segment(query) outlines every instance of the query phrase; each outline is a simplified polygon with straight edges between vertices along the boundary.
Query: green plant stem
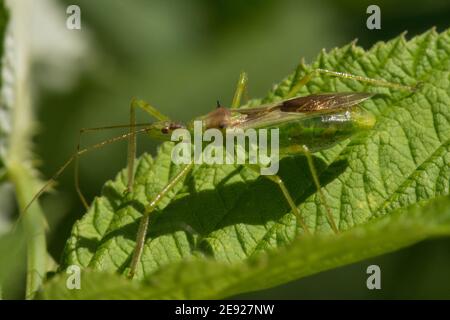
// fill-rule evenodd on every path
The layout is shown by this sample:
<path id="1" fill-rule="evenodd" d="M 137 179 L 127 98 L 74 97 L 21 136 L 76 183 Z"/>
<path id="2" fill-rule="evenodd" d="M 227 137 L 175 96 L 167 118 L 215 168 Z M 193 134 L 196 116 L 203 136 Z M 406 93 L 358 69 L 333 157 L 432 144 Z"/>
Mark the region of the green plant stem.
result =
<path id="1" fill-rule="evenodd" d="M 47 265 L 46 236 L 45 238 L 46 224 L 44 215 L 38 203 L 33 203 L 22 217 L 23 228 L 26 235 L 27 251 L 27 265 L 26 288 L 26 299 L 32 299 L 41 286 L 45 276 Z M 11 163 L 8 167 L 8 171 L 11 181 L 15 184 L 16 196 L 21 213 L 36 191 L 37 183 L 30 169 L 19 163 Z"/>
<path id="2" fill-rule="evenodd" d="M 8 6 L 11 13 L 10 25 L 11 35 L 15 45 L 5 49 L 10 51 L 11 61 L 4 64 L 9 66 L 14 75 L 14 81 L 10 84 L 15 96 L 11 99 L 12 121 L 8 145 L 8 151 L 5 161 L 5 165 L 8 177 L 14 185 L 18 204 L 21 214 L 19 218 L 25 237 L 27 252 L 26 299 L 32 299 L 41 286 L 47 269 L 47 257 L 45 232 L 47 227 L 42 210 L 36 201 L 24 213 L 24 210 L 39 188 L 40 184 L 33 169 L 31 138 L 33 130 L 32 98 L 31 94 L 30 75 L 31 57 L 29 45 L 31 41 L 29 21 L 33 18 L 33 1 L 29 0 L 8 1 Z"/>

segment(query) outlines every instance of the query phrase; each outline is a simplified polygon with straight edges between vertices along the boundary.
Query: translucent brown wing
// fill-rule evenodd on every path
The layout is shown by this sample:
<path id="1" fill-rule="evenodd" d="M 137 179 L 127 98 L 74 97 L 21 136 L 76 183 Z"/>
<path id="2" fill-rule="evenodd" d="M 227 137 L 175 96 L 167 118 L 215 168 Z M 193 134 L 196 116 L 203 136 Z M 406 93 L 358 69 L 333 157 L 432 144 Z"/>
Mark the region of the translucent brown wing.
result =
<path id="1" fill-rule="evenodd" d="M 237 109 L 236 111 L 240 113 L 245 114 L 251 117 L 257 116 L 277 110 L 284 112 L 307 113 L 320 111 L 324 112 L 335 109 L 344 109 L 353 106 L 366 100 L 374 95 L 370 93 L 349 92 L 345 93 L 326 93 L 316 94 L 300 97 L 293 98 L 275 103 L 247 109 Z"/>
<path id="2" fill-rule="evenodd" d="M 257 127 L 261 127 L 295 119 L 306 118 L 320 114 L 324 114 L 331 113 L 354 106 L 370 98 L 374 95 L 370 93 L 349 92 L 351 93 L 327 93 L 315 94 L 307 96 L 294 98 L 254 108 L 242 109 L 237 109 L 234 111 L 241 114 L 245 117 L 240 119 L 234 124 L 244 128 Z"/>
<path id="3" fill-rule="evenodd" d="M 288 112 L 306 112 L 327 110 L 339 108 L 340 109 L 350 107 L 370 98 L 374 94 L 366 93 L 353 92 L 349 93 L 333 93 L 317 94 L 290 99 L 282 102 L 280 108 L 281 111 Z"/>

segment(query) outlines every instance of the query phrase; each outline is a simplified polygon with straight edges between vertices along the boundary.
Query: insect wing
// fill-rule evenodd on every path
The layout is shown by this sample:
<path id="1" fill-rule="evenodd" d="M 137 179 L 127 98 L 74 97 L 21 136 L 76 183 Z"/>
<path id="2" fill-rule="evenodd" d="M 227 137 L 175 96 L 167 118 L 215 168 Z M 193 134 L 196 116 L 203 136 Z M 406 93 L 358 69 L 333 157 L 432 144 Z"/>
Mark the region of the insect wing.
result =
<path id="1" fill-rule="evenodd" d="M 374 95 L 370 93 L 351 92 L 347 93 L 329 93 L 315 94 L 307 96 L 294 98 L 280 102 L 280 110 L 286 112 L 304 112 L 325 111 L 337 109 L 342 109 L 350 107 L 360 103 L 368 99 Z"/>
<path id="2" fill-rule="evenodd" d="M 258 107 L 246 109 L 238 109 L 236 111 L 247 116 L 239 122 L 239 127 L 244 128 L 258 128 L 278 124 L 287 121 L 311 117 L 320 114 L 329 114 L 358 104 L 368 99 L 374 95 L 370 93 L 364 93 L 352 92 L 350 93 L 325 93 L 293 98 L 275 103 Z"/>

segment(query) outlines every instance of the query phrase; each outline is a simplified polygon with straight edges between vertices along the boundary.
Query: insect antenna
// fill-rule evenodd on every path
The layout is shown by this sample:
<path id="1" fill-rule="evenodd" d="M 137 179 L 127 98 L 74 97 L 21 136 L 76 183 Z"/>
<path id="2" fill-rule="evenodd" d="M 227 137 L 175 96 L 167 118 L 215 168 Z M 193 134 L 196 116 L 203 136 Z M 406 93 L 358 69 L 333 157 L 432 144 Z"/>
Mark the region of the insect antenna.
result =
<path id="1" fill-rule="evenodd" d="M 69 159 L 55 172 L 51 178 L 44 183 L 44 184 L 28 203 L 21 212 L 17 220 L 13 229 L 14 230 L 16 229 L 19 223 L 30 207 L 44 192 L 48 190 L 51 185 L 55 183 L 60 176 L 71 163 L 80 156 L 88 152 L 93 150 L 98 149 L 106 145 L 111 144 L 115 142 L 127 139 L 130 135 L 135 134 L 139 134 L 147 132 L 151 126 L 147 126 L 147 127 L 137 130 L 134 132 L 126 133 L 103 141 L 90 146 L 84 148 L 78 151 L 71 155 Z M 114 126 L 115 128 L 118 127 L 127 127 L 125 126 Z"/>

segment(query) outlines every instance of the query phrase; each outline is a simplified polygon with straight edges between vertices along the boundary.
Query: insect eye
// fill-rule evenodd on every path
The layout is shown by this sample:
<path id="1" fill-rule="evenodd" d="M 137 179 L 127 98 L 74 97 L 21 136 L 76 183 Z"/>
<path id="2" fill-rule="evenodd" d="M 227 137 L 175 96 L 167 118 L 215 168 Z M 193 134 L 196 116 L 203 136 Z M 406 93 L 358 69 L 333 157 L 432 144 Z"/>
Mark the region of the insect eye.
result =
<path id="1" fill-rule="evenodd" d="M 218 129 L 222 129 L 226 128 L 226 123 L 224 122 L 220 122 L 218 126 L 220 128 Z"/>
<path id="2" fill-rule="evenodd" d="M 161 130 L 162 133 L 164 134 L 168 134 L 169 132 L 169 128 L 167 127 L 163 127 Z"/>

